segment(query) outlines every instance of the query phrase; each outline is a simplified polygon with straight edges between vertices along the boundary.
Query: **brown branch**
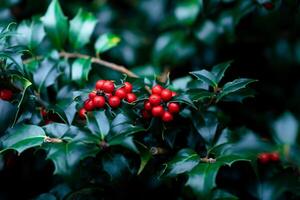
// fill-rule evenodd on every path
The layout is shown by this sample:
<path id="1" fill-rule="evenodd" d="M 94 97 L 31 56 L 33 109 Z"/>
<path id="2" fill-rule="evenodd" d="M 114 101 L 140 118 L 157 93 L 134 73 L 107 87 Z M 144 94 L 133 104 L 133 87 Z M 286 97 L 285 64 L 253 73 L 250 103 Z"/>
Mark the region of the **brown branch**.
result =
<path id="1" fill-rule="evenodd" d="M 64 52 L 60 52 L 59 56 L 66 58 L 91 58 L 91 62 L 94 63 L 98 64 L 116 71 L 118 71 L 129 76 L 130 77 L 138 78 L 138 76 L 134 73 L 128 69 L 123 66 L 119 65 L 103 60 L 99 58 L 94 57 L 90 57 L 90 56 L 78 53 L 72 53 Z"/>
<path id="2" fill-rule="evenodd" d="M 150 150 L 150 154 L 153 155 L 160 155 L 168 153 L 168 150 L 161 147 L 151 147 Z"/>
<path id="3" fill-rule="evenodd" d="M 47 136 L 44 138 L 44 142 L 51 143 L 63 143 L 64 141 L 62 139 L 58 138 L 51 138 Z"/>
<path id="4" fill-rule="evenodd" d="M 216 161 L 216 159 L 210 158 L 204 157 L 206 158 L 203 158 L 199 159 L 203 162 L 208 163 L 215 163 Z"/>

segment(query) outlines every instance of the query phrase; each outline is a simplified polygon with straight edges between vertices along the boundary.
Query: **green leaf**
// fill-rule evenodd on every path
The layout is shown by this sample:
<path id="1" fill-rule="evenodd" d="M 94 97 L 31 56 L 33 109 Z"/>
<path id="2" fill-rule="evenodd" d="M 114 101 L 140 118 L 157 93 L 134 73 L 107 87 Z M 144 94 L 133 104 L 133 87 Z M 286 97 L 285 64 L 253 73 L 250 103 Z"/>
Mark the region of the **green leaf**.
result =
<path id="1" fill-rule="evenodd" d="M 199 80 L 200 80 L 215 88 L 216 87 L 218 86 L 216 77 L 215 76 L 215 75 L 210 72 L 206 70 L 201 70 L 199 71 L 189 72 L 193 75 Z"/>
<path id="2" fill-rule="evenodd" d="M 72 80 L 78 83 L 82 86 L 87 83 L 85 82 L 88 80 L 88 76 L 91 69 L 91 59 L 81 58 L 79 58 L 75 60 L 72 65 L 72 70 L 71 74 Z"/>
<path id="3" fill-rule="evenodd" d="M 172 81 L 172 88 L 176 89 L 174 90 L 180 90 L 178 89 L 185 90 L 187 87 L 188 83 L 192 80 L 190 76 L 183 76 L 185 77 L 181 77 L 176 79 Z"/>
<path id="4" fill-rule="evenodd" d="M 191 89 L 185 92 L 190 96 L 190 97 L 192 101 L 198 101 L 203 100 L 208 98 L 212 98 L 214 95 L 215 94 L 204 89 L 198 88 L 200 89 Z"/>
<path id="5" fill-rule="evenodd" d="M 34 18 L 34 19 L 30 21 L 26 20 L 21 22 L 18 27 L 16 31 L 17 33 L 17 37 L 16 37 L 19 44 L 26 46 L 31 50 L 33 50 L 37 48 L 42 41 L 45 35 L 45 33 L 43 25 L 39 19 Z"/>
<path id="6" fill-rule="evenodd" d="M 110 124 L 109 120 L 106 115 L 104 110 L 100 111 L 96 111 L 90 116 L 89 117 L 88 115 L 87 126 L 92 133 L 98 136 L 103 140 L 108 134 L 110 130 Z"/>
<path id="7" fill-rule="evenodd" d="M 4 132 L 9 126 L 13 124 L 13 121 L 16 115 L 17 111 L 17 107 L 10 103 L 11 102 L 5 101 L 4 101 L 0 99 L 0 109 L 1 113 L 0 118 L 0 133 Z"/>
<path id="8" fill-rule="evenodd" d="M 180 93 L 180 94 L 173 97 L 171 101 L 173 102 L 177 102 L 185 104 L 190 106 L 196 109 L 198 108 L 194 105 L 194 104 L 189 95 L 184 93 Z"/>
<path id="9" fill-rule="evenodd" d="M 219 32 L 218 25 L 212 21 L 211 20 L 207 20 L 203 22 L 199 27 L 195 29 L 195 34 L 196 38 L 205 44 L 209 45 L 213 45 L 216 41 L 218 38 L 220 34 Z"/>
<path id="10" fill-rule="evenodd" d="M 222 99 L 224 97 L 240 90 L 246 88 L 247 85 L 251 83 L 255 82 L 257 81 L 253 79 L 241 78 L 242 79 L 237 79 L 231 82 L 226 83 L 223 87 L 222 91 L 221 92 L 217 97 L 218 101 Z"/>
<path id="11" fill-rule="evenodd" d="M 138 149 L 140 153 L 140 157 L 141 161 L 140 166 L 138 171 L 138 175 L 141 174 L 147 164 L 152 157 L 152 156 L 149 149 L 143 144 L 138 142 L 137 143 Z"/>
<path id="12" fill-rule="evenodd" d="M 69 38 L 70 43 L 74 49 L 79 49 L 81 48 L 90 41 L 90 38 L 92 34 L 97 23 L 97 20 L 93 14 L 88 12 L 83 11 L 80 9 L 74 18 L 70 21 Z"/>
<path id="13" fill-rule="evenodd" d="M 184 24 L 189 25 L 193 24 L 197 17 L 199 13 L 203 8 L 203 0 L 187 0 L 183 1 L 181 0 L 177 0 L 176 5 L 174 12 L 176 18 L 180 23 Z"/>
<path id="14" fill-rule="evenodd" d="M 167 163 L 167 169 L 166 169 L 168 177 L 169 176 L 174 176 L 187 172 L 191 170 L 200 162 L 200 158 L 198 154 L 192 150 L 190 149 L 181 149 L 171 161 Z"/>
<path id="15" fill-rule="evenodd" d="M 7 134 L 2 137 L 1 140 L 2 148 L 4 148 L 0 153 L 1 153 L 9 149 L 13 149 L 17 151 L 18 153 L 22 153 L 23 151 L 32 147 L 40 146 L 43 143 L 46 136 L 44 130 L 38 126 L 32 125 L 18 125 L 13 128 L 9 129 Z"/>
<path id="16" fill-rule="evenodd" d="M 44 25 L 45 30 L 47 35 L 50 39 L 54 46 L 55 47 L 59 49 L 63 49 L 64 42 L 66 41 L 68 32 L 68 21 L 66 17 L 65 17 L 59 4 L 58 0 L 52 0 L 52 1 L 49 6 L 46 13 L 41 19 Z"/>
<path id="17" fill-rule="evenodd" d="M 102 53 L 109 50 L 110 49 L 114 47 L 120 42 L 120 38 L 114 34 L 108 33 L 109 34 L 104 34 L 98 37 L 97 41 L 96 39 L 95 47 L 96 53 Z"/>
<path id="18" fill-rule="evenodd" d="M 273 129 L 276 141 L 278 142 L 276 143 L 291 145 L 296 144 L 299 130 L 298 122 L 292 114 L 288 112 L 286 112 L 276 120 L 273 124 Z"/>
<path id="19" fill-rule="evenodd" d="M 200 199 L 211 199 L 212 193 L 212 189 L 216 187 L 216 185 L 215 180 L 218 172 L 221 166 L 227 165 L 231 166 L 234 162 L 241 161 L 249 161 L 238 156 L 232 155 L 228 155 L 230 156 L 225 156 L 217 158 L 215 163 L 201 163 L 191 170 L 188 174 L 188 180 L 186 184 L 187 186 L 191 188 L 195 195 Z"/>
<path id="20" fill-rule="evenodd" d="M 213 67 L 212 72 L 215 76 L 216 78 L 216 82 L 219 83 L 222 79 L 223 78 L 226 71 L 230 66 L 233 61 L 231 60 L 232 61 L 228 61 L 217 65 Z"/>

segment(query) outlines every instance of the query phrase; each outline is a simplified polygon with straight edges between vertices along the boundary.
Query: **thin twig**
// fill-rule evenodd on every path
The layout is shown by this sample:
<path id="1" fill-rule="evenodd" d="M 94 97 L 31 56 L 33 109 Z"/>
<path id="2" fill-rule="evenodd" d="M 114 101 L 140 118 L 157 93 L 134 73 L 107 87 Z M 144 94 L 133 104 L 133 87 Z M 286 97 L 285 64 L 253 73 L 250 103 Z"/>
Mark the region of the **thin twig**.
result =
<path id="1" fill-rule="evenodd" d="M 62 139 L 58 138 L 51 138 L 47 136 L 44 138 L 44 142 L 51 143 L 63 143 L 64 141 Z"/>

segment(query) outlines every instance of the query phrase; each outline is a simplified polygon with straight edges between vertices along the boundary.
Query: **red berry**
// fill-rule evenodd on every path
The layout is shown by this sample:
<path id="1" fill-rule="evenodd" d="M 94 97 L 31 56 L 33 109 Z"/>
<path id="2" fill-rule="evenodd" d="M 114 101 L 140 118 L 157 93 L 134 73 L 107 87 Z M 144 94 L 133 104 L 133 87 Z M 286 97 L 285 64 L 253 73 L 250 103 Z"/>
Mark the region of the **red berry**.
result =
<path id="1" fill-rule="evenodd" d="M 126 101 L 129 103 L 131 103 L 137 100 L 137 98 L 135 94 L 133 93 L 128 93 L 126 96 Z"/>
<path id="2" fill-rule="evenodd" d="M 160 105 L 156 106 L 153 107 L 151 112 L 154 117 L 161 117 L 163 115 L 164 111 L 163 107 Z"/>
<path id="3" fill-rule="evenodd" d="M 176 92 L 172 91 L 172 97 L 176 96 L 178 94 Z"/>
<path id="4" fill-rule="evenodd" d="M 128 82 L 125 82 L 124 85 L 123 89 L 124 88 L 126 92 L 127 93 L 131 93 L 133 88 L 132 84 Z"/>
<path id="5" fill-rule="evenodd" d="M 102 96 L 97 96 L 92 100 L 94 105 L 96 108 L 100 108 L 104 107 L 105 103 L 105 98 Z"/>
<path id="6" fill-rule="evenodd" d="M 153 85 L 151 92 L 152 90 L 152 94 L 155 94 L 160 95 L 162 91 L 164 88 L 163 87 L 159 85 L 155 85 L 154 87 Z"/>
<path id="7" fill-rule="evenodd" d="M 161 93 L 161 97 L 164 101 L 168 101 L 171 100 L 172 96 L 172 91 L 168 89 L 164 89 L 164 91 L 163 89 Z"/>
<path id="8" fill-rule="evenodd" d="M 172 102 L 168 104 L 168 111 L 171 113 L 178 113 L 180 111 L 180 107 L 178 103 Z"/>
<path id="9" fill-rule="evenodd" d="M 87 110 L 85 108 L 81 108 L 78 113 L 80 118 L 85 119 L 86 117 Z"/>
<path id="10" fill-rule="evenodd" d="M 92 100 L 86 100 L 84 104 L 84 108 L 88 111 L 92 111 L 95 107 Z"/>
<path id="11" fill-rule="evenodd" d="M 152 109 L 151 103 L 149 101 L 145 101 L 144 104 L 144 109 L 148 111 Z"/>
<path id="12" fill-rule="evenodd" d="M 92 91 L 94 92 L 89 93 L 89 99 L 91 100 L 97 96 L 97 95 L 96 91 Z"/>
<path id="13" fill-rule="evenodd" d="M 267 2 L 262 4 L 264 8 L 268 10 L 272 10 L 274 8 L 274 4 L 271 2 Z"/>
<path id="14" fill-rule="evenodd" d="M 142 116 L 144 119 L 148 119 L 151 118 L 151 113 L 150 115 L 149 111 L 143 109 L 141 112 Z"/>
<path id="15" fill-rule="evenodd" d="M 173 120 L 173 116 L 170 112 L 166 111 L 165 111 L 162 116 L 162 120 L 165 122 L 169 122 Z"/>
<path id="16" fill-rule="evenodd" d="M 105 93 L 105 95 L 107 98 L 111 98 L 113 96 L 112 93 Z"/>
<path id="17" fill-rule="evenodd" d="M 115 87 L 113 82 L 111 81 L 105 81 L 105 83 L 103 85 L 103 91 L 107 93 L 112 93 L 114 91 Z"/>
<path id="18" fill-rule="evenodd" d="M 98 80 L 96 83 L 95 88 L 98 90 L 103 90 L 103 86 L 106 81 L 104 80 Z"/>
<path id="19" fill-rule="evenodd" d="M 126 88 L 120 88 L 116 90 L 115 95 L 119 97 L 120 99 L 124 99 L 125 98 L 127 93 L 125 89 Z"/>
<path id="20" fill-rule="evenodd" d="M 258 160 L 259 158 L 260 163 L 265 164 L 269 162 L 269 155 L 266 153 L 262 153 L 258 155 Z"/>
<path id="21" fill-rule="evenodd" d="M 269 157 L 271 161 L 279 161 L 280 160 L 280 156 L 278 152 L 273 152 L 269 154 Z"/>
<path id="22" fill-rule="evenodd" d="M 161 97 L 160 96 L 156 94 L 152 94 L 151 96 L 150 94 L 149 100 L 150 104 L 156 106 L 154 105 L 159 105 L 161 102 Z"/>
<path id="23" fill-rule="evenodd" d="M 109 98 L 109 105 L 113 108 L 115 108 L 119 106 L 121 102 L 121 99 L 117 96 L 113 96 Z"/>
<path id="24" fill-rule="evenodd" d="M 0 99 L 2 99 L 7 101 L 11 100 L 11 99 L 13 95 L 12 91 L 7 89 L 4 89 L 0 91 Z"/>
<path id="25" fill-rule="evenodd" d="M 45 108 L 41 108 L 40 112 L 42 117 L 46 117 L 47 115 L 47 110 Z"/>

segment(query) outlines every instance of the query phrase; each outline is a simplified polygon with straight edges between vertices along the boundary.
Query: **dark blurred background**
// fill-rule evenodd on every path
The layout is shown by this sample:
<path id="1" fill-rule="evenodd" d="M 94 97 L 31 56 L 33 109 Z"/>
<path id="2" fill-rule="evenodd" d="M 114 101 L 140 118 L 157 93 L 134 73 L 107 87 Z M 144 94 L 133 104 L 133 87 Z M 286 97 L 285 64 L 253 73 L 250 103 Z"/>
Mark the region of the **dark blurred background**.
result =
<path id="1" fill-rule="evenodd" d="M 224 81 L 228 81 L 238 77 L 245 77 L 260 80 L 254 86 L 257 97 L 246 100 L 243 104 L 229 103 L 222 103 L 221 108 L 231 117 L 230 127 L 246 126 L 264 137 L 268 137 L 270 133 L 269 124 L 275 118 L 286 111 L 292 112 L 296 117 L 300 117 L 300 69 L 300 0 L 206 0 L 202 1 L 194 0 L 81 0 L 60 0 L 64 13 L 71 19 L 81 7 L 94 13 L 99 21 L 94 38 L 101 33 L 111 32 L 119 35 L 122 40 L 121 44 L 116 48 L 103 55 L 105 59 L 124 65 L 141 75 L 150 76 L 155 73 L 159 74 L 168 69 L 171 73 L 171 79 L 187 76 L 189 71 L 206 68 L 218 63 L 232 59 L 234 62 Z M 45 12 L 50 0 L 0 0 L 0 26 L 4 26 L 10 22 L 19 22 L 37 15 L 41 16 Z M 118 76 L 113 73 L 104 72 L 109 76 Z"/>

